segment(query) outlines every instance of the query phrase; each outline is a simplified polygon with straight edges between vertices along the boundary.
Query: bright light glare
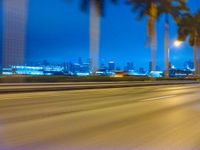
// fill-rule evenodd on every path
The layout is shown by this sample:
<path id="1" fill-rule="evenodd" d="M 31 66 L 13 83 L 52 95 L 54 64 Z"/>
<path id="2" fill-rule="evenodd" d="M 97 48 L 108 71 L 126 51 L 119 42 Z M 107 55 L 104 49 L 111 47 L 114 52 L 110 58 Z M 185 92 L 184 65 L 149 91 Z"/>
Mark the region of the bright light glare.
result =
<path id="1" fill-rule="evenodd" d="M 176 47 L 180 47 L 181 46 L 183 42 L 181 41 L 176 40 L 174 43 L 175 48 Z"/>

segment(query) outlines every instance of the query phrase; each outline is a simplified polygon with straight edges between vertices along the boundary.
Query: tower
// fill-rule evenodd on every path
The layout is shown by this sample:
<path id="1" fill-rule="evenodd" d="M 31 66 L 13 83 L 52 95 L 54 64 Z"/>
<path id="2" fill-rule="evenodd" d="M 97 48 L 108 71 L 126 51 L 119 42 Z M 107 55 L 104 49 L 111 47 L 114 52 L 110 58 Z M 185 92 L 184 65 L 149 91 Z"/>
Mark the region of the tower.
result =
<path id="1" fill-rule="evenodd" d="M 114 61 L 110 61 L 108 64 L 108 70 L 111 71 L 115 70 L 115 62 Z"/>

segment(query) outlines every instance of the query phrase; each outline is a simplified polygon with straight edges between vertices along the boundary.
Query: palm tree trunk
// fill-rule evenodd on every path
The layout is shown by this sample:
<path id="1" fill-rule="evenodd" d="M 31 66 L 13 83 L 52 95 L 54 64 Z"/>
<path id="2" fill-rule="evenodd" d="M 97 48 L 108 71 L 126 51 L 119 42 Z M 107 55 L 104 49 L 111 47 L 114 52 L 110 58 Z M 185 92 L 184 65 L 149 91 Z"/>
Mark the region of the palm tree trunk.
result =
<path id="1" fill-rule="evenodd" d="M 200 61 L 199 58 L 200 60 L 199 56 L 200 58 L 199 53 L 199 48 L 200 47 L 196 46 L 196 69 L 197 67 L 196 72 L 196 77 L 200 77 L 200 63 L 199 65 Z"/>
<path id="2" fill-rule="evenodd" d="M 194 75 L 196 78 L 198 75 L 198 70 L 197 57 L 197 46 L 195 44 L 194 49 L 194 66 L 195 70 Z"/>
<path id="3" fill-rule="evenodd" d="M 91 5 L 90 10 L 91 8 L 90 13 L 90 52 L 91 66 L 91 70 L 93 75 L 95 74 L 99 67 L 99 54 L 100 38 L 100 15 L 97 9 L 94 1 L 91 1 L 90 4 Z"/>
<path id="4" fill-rule="evenodd" d="M 197 33 L 195 33 L 194 42 L 194 67 L 195 69 L 194 76 L 197 77 L 199 76 L 199 70 L 198 59 L 198 54 L 199 56 L 198 52 L 199 54 L 198 49 L 198 44 Z"/>
<path id="5" fill-rule="evenodd" d="M 164 39 L 165 43 L 165 78 L 169 78 L 169 22 L 168 15 L 166 15 L 165 22 L 165 41 Z"/>
<path id="6" fill-rule="evenodd" d="M 199 38 L 197 38 L 197 42 L 196 51 L 197 55 L 196 53 L 197 57 L 196 55 L 197 59 L 197 76 L 200 77 L 200 42 Z"/>
<path id="7" fill-rule="evenodd" d="M 156 26 L 157 12 L 157 8 L 155 4 L 153 2 L 151 5 L 151 9 L 149 19 L 148 28 L 150 43 L 151 47 L 151 51 L 152 55 L 151 53 L 152 57 L 151 55 L 152 62 L 151 71 L 156 71 L 156 59 L 157 43 L 157 37 Z"/>

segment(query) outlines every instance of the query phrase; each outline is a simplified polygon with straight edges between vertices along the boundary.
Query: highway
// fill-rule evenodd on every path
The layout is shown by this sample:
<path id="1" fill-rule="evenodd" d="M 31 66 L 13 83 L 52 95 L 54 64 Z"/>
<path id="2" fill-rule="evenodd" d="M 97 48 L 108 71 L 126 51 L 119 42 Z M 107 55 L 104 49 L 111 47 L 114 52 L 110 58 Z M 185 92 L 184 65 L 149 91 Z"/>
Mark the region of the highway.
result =
<path id="1" fill-rule="evenodd" d="M 198 81 L 188 80 L 183 81 L 179 80 L 175 81 L 171 80 L 173 81 L 168 80 L 170 81 L 127 81 L 107 82 L 63 82 L 53 83 L 55 82 L 49 83 L 0 83 L 0 94 L 9 93 L 23 93 L 28 92 L 47 91 L 57 91 L 76 90 L 95 89 L 110 88 L 129 87 L 149 86 L 156 85 L 165 85 L 192 84 L 199 84 L 200 82 Z"/>
<path id="2" fill-rule="evenodd" d="M 161 150 L 200 150 L 200 84 L 184 84 L 182 85 L 163 85 L 131 87 L 96 89 L 89 89 L 61 91 L 47 91 L 19 93 L 0 93 L 0 150 Z M 8 84 L 4 86 L 8 89 Z"/>

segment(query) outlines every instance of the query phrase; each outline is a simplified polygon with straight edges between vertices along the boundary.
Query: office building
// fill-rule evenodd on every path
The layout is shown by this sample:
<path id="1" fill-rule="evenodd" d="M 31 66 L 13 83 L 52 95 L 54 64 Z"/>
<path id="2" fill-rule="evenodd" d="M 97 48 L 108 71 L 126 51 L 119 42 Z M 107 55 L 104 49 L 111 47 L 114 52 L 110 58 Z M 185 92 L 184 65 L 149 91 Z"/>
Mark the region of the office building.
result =
<path id="1" fill-rule="evenodd" d="M 115 70 L 115 62 L 114 61 L 110 61 L 108 65 L 108 70 L 110 71 Z"/>

